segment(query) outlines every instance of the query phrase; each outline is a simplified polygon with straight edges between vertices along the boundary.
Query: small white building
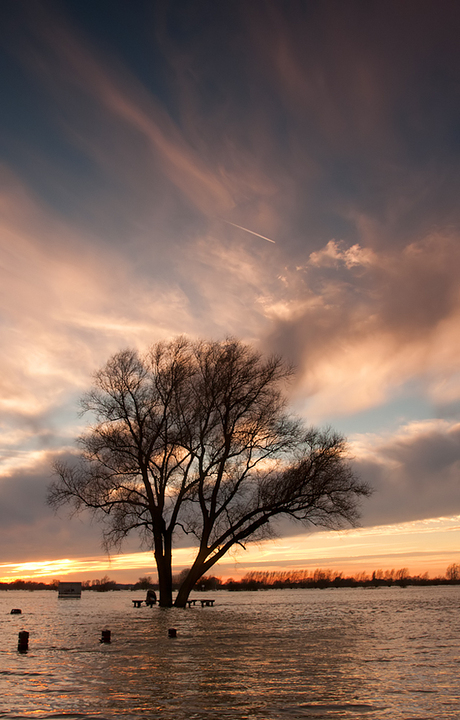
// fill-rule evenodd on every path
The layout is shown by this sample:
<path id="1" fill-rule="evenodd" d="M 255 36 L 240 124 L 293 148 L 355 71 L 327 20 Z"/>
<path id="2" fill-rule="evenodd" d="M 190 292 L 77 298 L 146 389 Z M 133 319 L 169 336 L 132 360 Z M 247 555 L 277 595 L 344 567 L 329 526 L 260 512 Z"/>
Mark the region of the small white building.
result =
<path id="1" fill-rule="evenodd" d="M 81 582 L 59 582 L 58 589 L 58 598 L 81 598 L 82 586 Z"/>

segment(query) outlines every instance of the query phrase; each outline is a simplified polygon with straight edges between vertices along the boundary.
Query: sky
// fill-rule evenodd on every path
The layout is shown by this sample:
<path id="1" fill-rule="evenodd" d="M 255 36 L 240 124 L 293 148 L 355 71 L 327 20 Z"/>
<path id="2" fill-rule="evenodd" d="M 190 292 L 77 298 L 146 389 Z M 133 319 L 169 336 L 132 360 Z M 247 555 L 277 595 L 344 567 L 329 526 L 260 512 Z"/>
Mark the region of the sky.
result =
<path id="1" fill-rule="evenodd" d="M 89 421 L 79 415 L 79 398 L 90 385 L 93 373 L 114 353 L 127 347 L 141 349 L 181 333 L 195 338 L 237 337 L 266 353 L 279 353 L 296 367 L 289 391 L 290 408 L 309 425 L 331 426 L 348 437 L 355 470 L 375 491 L 362 505 L 361 529 L 340 533 L 306 533 L 304 526 L 285 526 L 280 538 L 226 558 L 215 574 L 238 577 L 248 569 L 328 567 L 348 571 L 406 567 L 413 573 L 443 574 L 450 563 L 460 561 L 460 111 L 460 7 L 457 1 L 291 0 L 149 0 L 1 0 L 0 17 L 0 579 L 109 576 L 129 581 L 154 571 L 152 556 L 140 550 L 135 536 L 126 543 L 125 555 L 108 558 L 101 552 L 100 529 L 89 517 L 54 513 L 45 503 L 54 461 L 75 451 L 75 440 Z M 175 568 L 186 567 L 191 550 L 178 547 Z"/>

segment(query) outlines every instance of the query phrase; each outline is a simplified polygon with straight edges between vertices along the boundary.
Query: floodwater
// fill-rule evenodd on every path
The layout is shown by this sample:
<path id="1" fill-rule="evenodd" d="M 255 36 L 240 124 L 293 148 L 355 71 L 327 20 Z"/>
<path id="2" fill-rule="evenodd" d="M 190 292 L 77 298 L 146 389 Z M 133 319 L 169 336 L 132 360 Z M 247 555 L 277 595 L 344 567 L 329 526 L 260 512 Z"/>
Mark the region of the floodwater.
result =
<path id="1" fill-rule="evenodd" d="M 375 720 L 448 720 L 460 718 L 460 585 L 447 587 L 303 590 L 279 590 L 233 593 L 222 591 L 202 595 L 216 598 L 215 607 L 193 607 L 185 609 L 133 608 L 132 598 L 144 597 L 144 592 L 84 592 L 81 599 L 58 600 L 56 592 L 0 591 L 0 718 L 66 718 L 194 720 L 290 720 L 306 718 L 341 718 Z M 29 631 L 29 652 L 17 652 L 18 632 Z M 100 644 L 101 632 L 110 629 L 112 644 Z M 168 628 L 177 628 L 177 638 L 169 638 Z M 9 613 L 14 608 L 22 608 L 22 615 Z"/>

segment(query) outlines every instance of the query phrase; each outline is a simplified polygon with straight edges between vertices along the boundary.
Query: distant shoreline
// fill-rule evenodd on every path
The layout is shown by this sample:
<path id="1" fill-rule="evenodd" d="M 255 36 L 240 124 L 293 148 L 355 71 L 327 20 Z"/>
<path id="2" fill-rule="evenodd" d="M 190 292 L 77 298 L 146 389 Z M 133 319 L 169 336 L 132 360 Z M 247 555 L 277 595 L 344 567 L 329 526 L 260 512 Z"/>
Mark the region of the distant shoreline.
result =
<path id="1" fill-rule="evenodd" d="M 453 563 L 448 567 L 444 576 L 430 578 L 427 573 L 420 575 L 411 575 L 407 568 L 387 570 L 376 570 L 369 574 L 362 572 L 351 577 L 328 569 L 318 569 L 313 572 L 302 570 L 277 572 L 263 571 L 251 571 L 239 580 L 230 579 L 224 582 L 221 578 L 213 576 L 203 576 L 196 584 L 194 590 L 200 592 L 224 590 L 232 592 L 284 589 L 371 588 L 394 587 L 456 585 L 460 585 L 460 565 Z M 146 592 L 149 588 L 158 589 L 158 585 L 149 578 L 141 578 L 137 583 L 118 583 L 105 576 L 100 580 L 82 581 L 82 591 L 102 592 L 126 590 L 131 591 Z M 57 590 L 59 580 L 47 583 L 24 579 L 18 579 L 11 582 L 0 582 L 0 591 L 35 590 Z M 176 582 L 173 590 L 178 590 L 180 583 Z"/>

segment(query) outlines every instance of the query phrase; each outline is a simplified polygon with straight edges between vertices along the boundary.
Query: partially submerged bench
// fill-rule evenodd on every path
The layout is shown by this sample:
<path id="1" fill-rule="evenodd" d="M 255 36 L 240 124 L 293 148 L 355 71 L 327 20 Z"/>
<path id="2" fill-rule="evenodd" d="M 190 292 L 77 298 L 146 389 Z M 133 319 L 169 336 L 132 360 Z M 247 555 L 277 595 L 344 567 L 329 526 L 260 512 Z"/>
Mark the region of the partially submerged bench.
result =
<path id="1" fill-rule="evenodd" d="M 147 594 L 145 600 L 140 599 L 136 599 L 132 600 L 134 607 L 140 608 L 145 601 L 145 605 L 151 607 L 156 604 L 157 600 L 157 595 L 153 589 L 148 589 Z"/>
<path id="2" fill-rule="evenodd" d="M 188 606 L 188 607 L 195 606 L 196 603 L 201 603 L 202 608 L 206 606 L 209 607 L 214 605 L 215 599 L 205 598 L 193 598 L 186 601 Z M 134 608 L 140 608 L 144 602 L 146 606 L 152 607 L 156 602 L 151 600 L 133 599 L 132 601 Z"/>

